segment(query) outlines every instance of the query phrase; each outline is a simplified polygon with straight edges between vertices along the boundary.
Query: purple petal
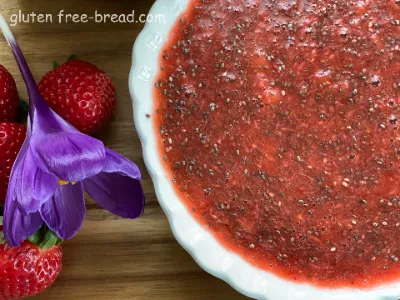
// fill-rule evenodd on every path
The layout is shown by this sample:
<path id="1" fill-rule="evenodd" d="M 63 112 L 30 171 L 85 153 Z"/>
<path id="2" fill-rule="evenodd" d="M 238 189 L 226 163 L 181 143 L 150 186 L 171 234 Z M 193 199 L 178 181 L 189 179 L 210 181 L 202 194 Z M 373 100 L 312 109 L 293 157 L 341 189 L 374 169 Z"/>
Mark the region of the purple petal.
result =
<path id="1" fill-rule="evenodd" d="M 115 215 L 125 218 L 135 218 L 141 216 L 143 212 L 145 202 L 145 198 L 143 192 L 140 181 L 133 178 L 116 173 L 109 173 L 103 172 L 89 179 L 84 180 L 83 183 L 85 189 L 92 198 L 101 206 Z"/>
<path id="2" fill-rule="evenodd" d="M 141 177 L 140 171 L 136 165 L 123 156 L 106 148 L 106 163 L 103 169 L 103 172 L 91 178 L 87 179 L 83 182 L 85 189 L 98 204 L 112 213 L 124 218 L 135 218 L 139 216 L 143 213 L 145 199 L 140 181 Z"/>
<path id="3" fill-rule="evenodd" d="M 78 231 L 82 227 L 86 212 L 82 183 L 77 183 L 75 184 L 59 185 L 59 187 L 52 198 L 45 203 L 41 208 L 40 213 L 47 226 L 59 236 L 64 239 L 71 239 Z"/>
<path id="4" fill-rule="evenodd" d="M 65 128 L 60 128 L 60 126 L 64 127 L 66 125 L 54 120 L 59 119 L 59 117 L 54 118 L 50 117 L 45 121 L 38 111 L 33 121 L 31 145 L 35 159 L 40 162 L 39 167 L 44 167 L 44 171 L 56 175 L 59 179 L 69 182 L 79 182 L 86 178 L 91 177 L 101 172 L 105 164 L 105 148 L 103 143 L 96 139 L 78 132 L 71 127 L 68 132 Z M 54 123 L 50 123 L 51 119 L 53 119 Z"/>
<path id="5" fill-rule="evenodd" d="M 7 194 L 7 199 L 5 204 L 3 224 L 3 229 L 4 235 L 7 241 L 10 245 L 14 247 L 18 247 L 23 241 L 40 229 L 43 224 L 43 221 L 39 213 L 35 213 L 27 215 L 22 214 L 18 208 L 17 204 L 14 200 L 16 195 L 9 193 L 10 195 Z"/>
<path id="6" fill-rule="evenodd" d="M 18 171 L 16 171 L 23 162 L 25 156 L 29 148 L 30 127 L 28 125 L 27 137 L 21 148 L 21 149 L 14 163 L 10 177 L 5 203 L 3 225 L 3 229 L 6 240 L 12 246 L 17 247 L 27 238 L 37 231 L 42 225 L 43 221 L 38 213 L 35 213 L 27 215 L 20 212 L 16 200 L 16 189 L 19 188 L 17 180 L 20 175 Z"/>
<path id="7" fill-rule="evenodd" d="M 131 177 L 135 179 L 140 180 L 141 176 L 139 168 L 132 162 L 123 156 L 107 148 L 105 149 L 106 153 L 106 163 L 103 169 L 103 172 L 111 173 L 115 173 L 115 172 L 123 174 Z"/>
<path id="8" fill-rule="evenodd" d="M 46 104 L 46 107 L 41 107 L 40 110 L 36 109 L 36 114 L 38 114 L 34 127 L 40 131 L 44 131 L 47 133 L 54 133 L 64 131 L 72 133 L 80 133 L 80 132 L 56 113 Z"/>
<path id="9" fill-rule="evenodd" d="M 45 172 L 38 168 L 33 158 L 32 153 L 30 148 L 28 148 L 22 157 L 14 167 L 12 178 L 15 180 L 15 195 L 18 207 L 24 214 L 28 214 L 38 212 L 40 208 L 54 193 L 58 185 L 57 177 Z"/>

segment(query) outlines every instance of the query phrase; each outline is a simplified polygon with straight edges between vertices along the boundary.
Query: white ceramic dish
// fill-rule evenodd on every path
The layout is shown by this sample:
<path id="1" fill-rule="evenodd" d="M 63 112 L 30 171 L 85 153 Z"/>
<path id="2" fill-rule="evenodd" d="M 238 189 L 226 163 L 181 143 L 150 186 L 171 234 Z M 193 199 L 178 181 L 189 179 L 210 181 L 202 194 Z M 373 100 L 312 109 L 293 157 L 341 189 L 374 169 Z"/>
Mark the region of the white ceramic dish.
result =
<path id="1" fill-rule="evenodd" d="M 134 107 L 134 117 L 136 128 L 142 143 L 144 160 L 154 183 L 155 189 L 159 202 L 168 218 L 176 239 L 192 256 L 203 269 L 215 276 L 225 281 L 238 291 L 252 298 L 272 300 L 394 300 L 400 299 L 400 283 L 398 284 L 366 291 L 351 289 L 329 290 L 320 289 L 304 284 L 297 284 L 289 282 L 254 267 L 235 254 L 222 247 L 211 234 L 199 225 L 189 213 L 172 188 L 171 179 L 167 175 L 161 164 L 161 158 L 157 150 L 156 142 L 158 129 L 153 127 L 153 122 L 151 118 L 147 118 L 146 114 L 153 114 L 153 102 L 152 95 L 154 78 L 159 68 L 158 66 L 160 50 L 168 36 L 170 30 L 180 14 L 186 7 L 189 0 L 157 0 L 150 12 L 153 16 L 157 14 L 163 14 L 166 22 L 159 22 L 147 23 L 135 43 L 133 51 L 133 64 L 129 80 L 129 85 Z"/>

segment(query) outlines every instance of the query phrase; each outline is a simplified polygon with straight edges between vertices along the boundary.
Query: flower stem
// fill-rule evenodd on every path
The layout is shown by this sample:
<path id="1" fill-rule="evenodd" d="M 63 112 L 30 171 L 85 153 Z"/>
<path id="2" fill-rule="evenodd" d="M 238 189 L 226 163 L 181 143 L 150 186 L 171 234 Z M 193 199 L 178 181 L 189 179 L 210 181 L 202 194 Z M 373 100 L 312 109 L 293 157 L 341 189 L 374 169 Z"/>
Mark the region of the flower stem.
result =
<path id="1" fill-rule="evenodd" d="M 26 84 L 31 104 L 30 109 L 30 114 L 33 114 L 33 106 L 37 107 L 41 107 L 46 106 L 43 99 L 40 94 L 38 87 L 28 65 L 24 56 L 15 38 L 3 16 L 0 13 L 0 27 L 10 47 L 17 62 L 18 66 Z"/>

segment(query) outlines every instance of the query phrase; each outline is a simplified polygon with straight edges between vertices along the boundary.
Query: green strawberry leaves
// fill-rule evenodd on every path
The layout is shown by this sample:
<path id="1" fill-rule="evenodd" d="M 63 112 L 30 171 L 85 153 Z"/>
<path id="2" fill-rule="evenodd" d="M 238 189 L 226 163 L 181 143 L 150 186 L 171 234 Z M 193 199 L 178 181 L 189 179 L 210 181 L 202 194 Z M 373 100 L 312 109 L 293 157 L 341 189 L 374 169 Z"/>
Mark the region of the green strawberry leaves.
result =
<path id="1" fill-rule="evenodd" d="M 39 248 L 42 249 L 49 249 L 57 245 L 59 238 L 54 232 L 49 229 L 46 232 L 42 242 L 40 243 Z"/>
<path id="2" fill-rule="evenodd" d="M 31 242 L 31 243 L 36 245 L 40 243 L 41 239 L 41 230 L 38 230 L 37 232 L 28 238 L 28 241 Z"/>
<path id="3" fill-rule="evenodd" d="M 73 54 L 73 55 L 70 56 L 67 60 L 67 62 L 74 60 L 77 60 L 78 57 L 77 56 Z"/>
<path id="4" fill-rule="evenodd" d="M 34 234 L 27 239 L 30 243 L 37 245 L 41 250 L 53 248 L 52 247 L 60 245 L 63 241 L 63 239 L 59 238 L 56 233 L 55 233 L 51 230 L 45 225 L 41 228 Z"/>
<path id="5" fill-rule="evenodd" d="M 0 245 L 1 245 L 6 243 L 6 239 L 5 239 L 3 231 L 0 231 Z M 3 223 L 3 218 L 4 217 L 0 216 L 0 227 Z"/>
<path id="6" fill-rule="evenodd" d="M 73 54 L 68 57 L 66 62 L 73 61 L 73 60 L 77 60 L 79 58 L 75 55 Z M 55 69 L 59 67 L 60 65 L 57 61 L 53 61 L 53 69 Z"/>
<path id="7" fill-rule="evenodd" d="M 25 122 L 28 114 L 29 109 L 29 105 L 25 100 L 21 99 L 20 100 L 17 111 L 16 122 L 21 123 Z"/>

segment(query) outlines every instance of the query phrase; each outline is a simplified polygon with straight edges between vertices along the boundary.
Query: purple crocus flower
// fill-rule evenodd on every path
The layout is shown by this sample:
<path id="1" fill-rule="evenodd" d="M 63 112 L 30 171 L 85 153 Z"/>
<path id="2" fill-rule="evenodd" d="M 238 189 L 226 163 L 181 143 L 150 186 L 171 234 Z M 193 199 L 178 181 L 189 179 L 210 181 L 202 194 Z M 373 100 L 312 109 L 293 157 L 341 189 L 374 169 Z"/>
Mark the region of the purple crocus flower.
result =
<path id="1" fill-rule="evenodd" d="M 27 238 L 33 234 L 45 224 L 60 237 L 64 239 L 69 239 L 75 236 L 82 225 L 86 212 L 84 197 L 84 190 L 101 206 L 116 215 L 126 218 L 137 218 L 143 213 L 145 199 L 140 181 L 141 177 L 138 167 L 126 158 L 106 148 L 101 141 L 81 133 L 50 109 L 42 97 L 21 51 L 5 20 L 0 16 L 0 25 L 16 59 L 27 86 L 30 101 L 26 139 L 14 164 L 11 174 L 5 204 L 3 226 L 5 238 L 11 246 L 18 246 Z"/>

